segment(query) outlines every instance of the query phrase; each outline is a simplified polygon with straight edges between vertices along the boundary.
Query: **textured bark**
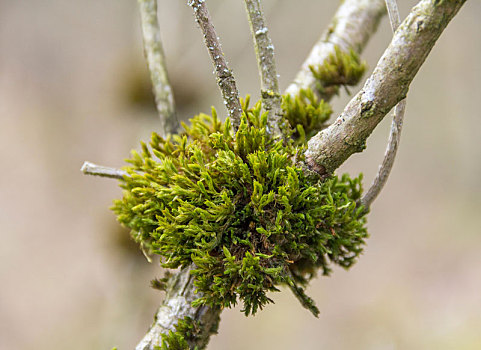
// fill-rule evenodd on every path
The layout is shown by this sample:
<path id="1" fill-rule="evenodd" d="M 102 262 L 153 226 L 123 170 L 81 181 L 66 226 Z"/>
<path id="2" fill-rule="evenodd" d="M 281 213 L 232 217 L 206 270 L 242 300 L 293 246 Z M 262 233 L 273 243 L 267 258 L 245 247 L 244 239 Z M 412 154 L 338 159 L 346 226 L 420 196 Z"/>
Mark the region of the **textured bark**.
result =
<path id="1" fill-rule="evenodd" d="M 235 80 L 232 72 L 228 65 L 223 52 L 217 35 L 213 25 L 206 5 L 204 0 L 189 0 L 188 4 L 193 8 L 196 21 L 199 25 L 204 37 L 204 41 L 213 62 L 218 85 L 220 89 L 232 124 L 235 130 L 239 128 L 242 111 L 239 99 L 239 95 Z"/>
<path id="2" fill-rule="evenodd" d="M 382 163 L 374 180 L 371 186 L 364 196 L 362 197 L 361 202 L 366 211 L 368 211 L 372 203 L 382 190 L 388 179 L 394 163 L 399 145 L 403 122 L 406 104 L 406 98 L 396 105 L 392 122 L 388 143 Z M 396 31 L 400 24 L 400 17 L 396 0 L 385 0 L 393 33 Z"/>
<path id="3" fill-rule="evenodd" d="M 321 131 L 309 141 L 306 159 L 308 167 L 323 176 L 330 174 L 344 162 L 352 154 L 364 150 L 367 138 L 382 119 L 398 102 L 405 98 L 410 85 L 416 74 L 444 29 L 466 0 L 422 0 L 414 8 L 398 29 L 391 42 L 378 63 L 374 71 L 361 90 L 348 104 L 343 112 L 331 126 Z"/>
<path id="4" fill-rule="evenodd" d="M 162 335 L 167 334 L 171 331 L 175 332 L 175 325 L 181 320 L 188 316 L 194 321 L 200 324 L 200 333 L 196 339 L 188 346 L 192 349 L 196 347 L 202 349 L 207 345 L 210 335 L 216 332 L 217 326 L 219 322 L 221 310 L 203 306 L 195 308 L 191 306 L 191 303 L 203 295 L 200 293 L 195 293 L 195 288 L 193 284 L 193 277 L 190 273 L 194 266 L 182 269 L 179 273 L 171 277 L 165 299 L 155 315 L 154 321 L 149 331 L 136 347 L 136 350 L 153 350 L 162 345 Z"/>
<path id="5" fill-rule="evenodd" d="M 302 65 L 293 82 L 286 88 L 286 93 L 296 97 L 300 90 L 309 88 L 316 90 L 317 81 L 311 71 L 310 66 L 320 65 L 331 56 L 335 54 L 335 46 L 340 47 L 343 51 L 347 52 L 351 49 L 357 53 L 361 53 L 371 36 L 376 30 L 381 19 L 386 12 L 383 0 L 345 0 L 338 9 L 329 26 L 312 49 L 309 55 Z M 330 99 L 335 91 L 327 90 L 321 97 L 326 100 Z"/>
<path id="6" fill-rule="evenodd" d="M 160 38 L 160 30 L 157 15 L 157 0 L 138 0 L 141 17 L 141 21 L 145 56 L 151 76 L 156 105 L 159 115 L 161 123 L 161 129 L 160 134 L 164 137 L 177 131 L 179 127 L 179 123 L 176 115 L 174 98 L 172 89 L 168 77 L 164 54 Z"/>
<path id="7" fill-rule="evenodd" d="M 274 47 L 269 36 L 262 9 L 260 0 L 245 0 L 246 10 L 247 10 L 249 22 L 254 41 L 255 50 L 259 72 L 261 80 L 261 92 L 263 107 L 265 111 L 269 112 L 268 119 L 269 131 L 276 136 L 282 136 L 281 125 L 283 121 L 283 112 L 281 108 L 281 98 L 278 81 L 274 56 Z"/>

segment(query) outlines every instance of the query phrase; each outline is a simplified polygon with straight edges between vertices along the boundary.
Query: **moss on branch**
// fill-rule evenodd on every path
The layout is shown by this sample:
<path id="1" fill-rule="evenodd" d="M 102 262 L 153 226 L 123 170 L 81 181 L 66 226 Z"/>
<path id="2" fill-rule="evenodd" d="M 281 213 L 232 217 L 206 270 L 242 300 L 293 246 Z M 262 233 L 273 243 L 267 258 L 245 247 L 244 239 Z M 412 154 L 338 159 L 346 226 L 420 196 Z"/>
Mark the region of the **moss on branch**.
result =
<path id="1" fill-rule="evenodd" d="M 322 99 L 317 96 L 311 89 L 301 89 L 299 93 L 294 97 L 288 94 L 284 95 L 282 101 L 282 109 L 284 110 L 285 116 L 292 130 L 291 135 L 298 143 L 302 144 L 306 142 L 319 131 L 325 128 L 332 113 L 332 109 L 330 105 Z"/>
<path id="2" fill-rule="evenodd" d="M 193 345 L 197 343 L 197 338 L 199 338 L 201 334 L 201 329 L 202 325 L 188 316 L 178 321 L 177 325 L 175 325 L 175 332 L 171 330 L 168 334 L 162 334 L 162 343 L 160 347 L 157 348 L 160 350 L 199 350 L 198 346 Z"/>
<path id="3" fill-rule="evenodd" d="M 329 274 L 334 263 L 348 269 L 360 254 L 367 235 L 363 210 L 355 205 L 362 193 L 360 177 L 352 179 L 346 175 L 340 178 L 334 176 L 324 181 L 307 177 L 297 162 L 302 162 L 305 144 L 294 145 L 294 141 L 283 142 L 275 139 L 267 132 L 267 113 L 261 113 L 261 102 L 249 109 L 248 98 L 243 104 L 244 111 L 238 132 L 234 133 L 228 120 L 222 124 L 213 108 L 212 116 L 201 114 L 193 118 L 190 126 L 184 125 L 185 133 L 164 139 L 154 133 L 149 145 L 142 143 L 142 152 L 132 152 L 129 166 L 124 168 L 130 176 L 122 180 L 123 198 L 115 201 L 113 209 L 122 224 L 132 229 L 134 239 L 161 257 L 162 266 L 169 268 L 186 267 L 194 263 L 194 284 L 202 296 L 194 301 L 192 306 L 231 307 L 241 300 L 245 315 L 254 314 L 272 301 L 266 294 L 270 291 L 277 291 L 280 285 L 290 286 L 303 305 L 317 315 L 318 311 L 311 299 L 305 295 L 304 288 L 309 280 L 320 269 L 323 274 Z"/>
<path id="4" fill-rule="evenodd" d="M 339 46 L 335 45 L 334 50 L 322 64 L 312 65 L 309 67 L 313 75 L 317 82 L 317 88 L 321 96 L 326 95 L 326 89 L 331 89 L 333 93 L 337 93 L 340 86 L 352 86 L 357 85 L 367 68 L 366 62 L 361 60 L 359 56 L 355 51 L 351 49 L 347 52 L 341 50 Z"/>
<path id="5" fill-rule="evenodd" d="M 327 176 L 337 169 L 351 155 L 364 149 L 364 144 L 374 129 L 391 109 L 399 102 L 404 99 L 408 91 L 410 84 L 448 23 L 462 6 L 466 0 L 437 1 L 433 0 L 421 0 L 412 10 L 396 31 L 390 44 L 380 59 L 372 74 L 366 81 L 361 91 L 352 98 L 336 121 L 310 139 L 306 157 L 308 166 L 322 176 Z"/>

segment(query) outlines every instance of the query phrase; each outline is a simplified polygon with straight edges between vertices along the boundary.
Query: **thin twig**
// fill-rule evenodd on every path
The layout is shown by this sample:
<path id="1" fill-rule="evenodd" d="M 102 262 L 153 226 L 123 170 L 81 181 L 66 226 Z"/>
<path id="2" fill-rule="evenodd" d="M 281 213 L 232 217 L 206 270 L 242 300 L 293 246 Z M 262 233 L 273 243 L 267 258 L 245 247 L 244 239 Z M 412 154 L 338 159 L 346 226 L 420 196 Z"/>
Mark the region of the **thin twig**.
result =
<path id="1" fill-rule="evenodd" d="M 335 48 L 339 47 L 342 51 L 349 52 L 351 49 L 358 54 L 362 52 L 369 39 L 376 30 L 381 19 L 386 12 L 385 6 L 383 0 L 345 0 L 339 7 L 329 25 L 327 30 L 323 33 L 312 49 L 308 56 L 302 65 L 294 80 L 285 91 L 292 96 L 297 96 L 301 89 L 305 89 L 309 88 L 316 91 L 317 81 L 312 72 L 310 67 L 322 64 L 333 55 L 335 55 Z M 332 89 L 327 89 L 320 97 L 326 101 L 330 99 L 336 91 Z"/>
<path id="2" fill-rule="evenodd" d="M 242 111 L 239 99 L 239 94 L 233 74 L 228 65 L 223 53 L 220 42 L 213 25 L 206 5 L 204 0 L 189 0 L 188 4 L 193 8 L 195 19 L 204 35 L 204 41 L 212 60 L 214 67 L 218 85 L 220 89 L 232 124 L 235 131 L 239 128 Z"/>
<path id="3" fill-rule="evenodd" d="M 395 33 L 401 22 L 399 11 L 396 0 L 385 0 L 385 3 L 387 8 L 391 26 L 393 33 Z"/>
<path id="4" fill-rule="evenodd" d="M 261 90 L 263 109 L 269 113 L 268 118 L 268 122 L 269 128 L 273 135 L 278 136 L 282 136 L 281 125 L 283 118 L 283 113 L 281 107 L 281 95 L 279 89 L 278 79 L 276 71 L 276 66 L 274 56 L 274 47 L 269 36 L 260 0 L 245 0 L 246 9 L 251 30 L 253 37 L 258 67 L 261 80 Z"/>
<path id="5" fill-rule="evenodd" d="M 450 21 L 455 16 L 466 0 L 453 0 L 441 2 L 434 0 L 421 0 L 412 10 L 408 16 L 401 24 L 370 77 L 367 80 L 361 91 L 352 98 L 336 121 L 310 139 L 306 153 L 306 162 L 308 167 L 322 176 L 328 176 L 353 154 L 364 150 L 367 139 L 377 125 L 394 106 L 405 98 L 410 85 L 415 76 L 427 57 L 435 43 Z"/>
<path id="6" fill-rule="evenodd" d="M 397 151 L 399 145 L 403 122 L 406 103 L 406 98 L 396 105 L 394 109 L 394 116 L 392 122 L 388 143 L 382 163 L 374 180 L 370 188 L 362 198 L 361 203 L 364 207 L 366 211 L 368 211 L 372 203 L 380 193 L 387 181 L 393 166 L 396 157 Z M 400 17 L 396 0 L 385 0 L 393 33 L 396 31 L 400 24 Z"/>
<path id="7" fill-rule="evenodd" d="M 179 127 L 179 123 L 176 115 L 174 98 L 172 88 L 169 81 L 166 67 L 166 63 L 160 37 L 160 29 L 157 16 L 157 0 L 138 0 L 140 11 L 144 48 L 144 52 L 150 72 L 154 95 L 157 108 L 161 122 L 161 133 L 164 137 L 177 131 Z"/>
<path id="8" fill-rule="evenodd" d="M 125 176 L 130 176 L 127 172 L 119 169 L 97 165 L 87 161 L 81 166 L 81 172 L 87 175 L 91 175 L 111 178 L 118 179 L 122 180 Z"/>

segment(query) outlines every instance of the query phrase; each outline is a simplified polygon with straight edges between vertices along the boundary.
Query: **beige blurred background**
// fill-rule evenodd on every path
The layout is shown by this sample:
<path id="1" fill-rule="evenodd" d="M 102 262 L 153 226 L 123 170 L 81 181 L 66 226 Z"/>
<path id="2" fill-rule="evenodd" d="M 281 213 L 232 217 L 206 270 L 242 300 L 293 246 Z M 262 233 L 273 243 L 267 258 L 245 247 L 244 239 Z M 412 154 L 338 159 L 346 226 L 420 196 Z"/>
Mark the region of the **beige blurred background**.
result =
<path id="1" fill-rule="evenodd" d="M 157 263 L 148 264 L 109 211 L 112 199 L 122 195 L 116 181 L 83 176 L 79 170 L 84 160 L 119 168 L 131 149 L 158 127 L 143 57 L 136 0 L 32 1 L 0 0 L 0 349 L 131 349 L 147 330 L 163 295 L 149 287 L 149 280 L 162 275 Z M 322 312 L 316 320 L 286 291 L 272 295 L 276 302 L 254 317 L 245 318 L 238 308 L 223 312 L 219 335 L 212 338 L 209 349 L 481 349 L 481 148 L 479 103 L 481 95 L 481 1 L 470 0 L 451 23 L 412 84 L 400 152 L 392 176 L 369 216 L 370 240 L 363 256 L 349 272 L 337 268 L 332 277 L 315 279 L 309 290 Z M 202 110 L 208 112 L 213 103 L 223 112 L 208 56 L 185 1 L 159 0 L 163 42 L 180 112 L 184 118 Z M 338 5 L 338 1 L 264 1 L 277 56 L 281 87 L 286 87 Z M 249 93 L 258 97 L 258 76 L 248 27 L 241 0 L 210 1 L 212 15 L 243 95 Z M 370 138 L 367 151 L 350 159 L 342 171 L 363 172 L 368 186 L 382 158 L 390 122 L 386 119 Z M 363 54 L 372 68 L 391 38 L 390 28 L 385 18 L 379 31 Z M 399 1 L 402 16 L 406 15 L 415 1 Z M 348 97 L 344 94 L 333 103 L 339 113 Z"/>

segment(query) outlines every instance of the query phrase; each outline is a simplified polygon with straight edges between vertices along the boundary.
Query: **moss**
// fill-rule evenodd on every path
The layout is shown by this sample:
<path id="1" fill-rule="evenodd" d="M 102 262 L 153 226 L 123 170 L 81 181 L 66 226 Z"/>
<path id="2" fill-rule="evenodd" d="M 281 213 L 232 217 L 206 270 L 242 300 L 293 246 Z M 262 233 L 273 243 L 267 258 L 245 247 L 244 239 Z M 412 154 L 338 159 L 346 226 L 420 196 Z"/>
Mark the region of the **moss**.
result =
<path id="1" fill-rule="evenodd" d="M 151 286 L 154 290 L 155 289 L 162 291 L 167 291 L 169 281 L 172 276 L 172 274 L 170 271 L 166 271 L 164 276 L 163 278 L 155 279 L 151 281 Z"/>
<path id="2" fill-rule="evenodd" d="M 304 292 L 305 286 L 319 269 L 327 276 L 334 264 L 349 268 L 361 252 L 367 234 L 363 209 L 355 205 L 361 194 L 361 178 L 333 177 L 323 181 L 316 177 L 306 175 L 298 164 L 303 161 L 305 144 L 295 144 L 292 140 L 285 142 L 270 138 L 266 131 L 267 113 L 261 114 L 260 102 L 250 109 L 246 100 L 243 104 L 244 111 L 238 132 L 233 134 L 229 120 L 222 124 L 213 108 L 212 116 L 201 114 L 193 118 L 183 133 L 164 139 L 153 132 L 149 146 L 143 143 L 141 153 L 133 151 L 128 166 L 124 168 L 128 173 L 121 185 L 124 190 L 123 198 L 114 202 L 113 209 L 121 223 L 132 229 L 132 236 L 143 247 L 160 256 L 162 266 L 168 268 L 184 267 L 195 263 L 196 267 L 192 272 L 197 289 L 204 294 L 192 306 L 230 307 L 241 301 L 245 315 L 254 314 L 272 301 L 266 294 L 282 285 L 289 286 L 301 303 L 316 315 L 318 311 L 313 302 Z M 182 340 L 174 335 L 171 341 L 182 347 Z M 164 283 L 154 283 L 160 287 L 164 287 Z M 311 117 L 320 120 L 326 117 Z"/>
<path id="3" fill-rule="evenodd" d="M 305 143 L 319 131 L 328 126 L 326 124 L 332 113 L 332 109 L 330 105 L 322 99 L 321 99 L 310 89 L 301 89 L 298 95 L 295 97 L 288 95 L 284 95 L 282 99 L 282 108 L 284 111 L 285 117 L 289 123 L 292 129 L 292 136 L 301 144 Z"/>
<path id="4" fill-rule="evenodd" d="M 364 103 L 361 103 L 361 118 L 370 118 L 375 115 L 378 110 L 376 103 L 375 103 L 372 101 L 368 101 Z"/>
<path id="5" fill-rule="evenodd" d="M 168 334 L 162 334 L 162 343 L 160 347 L 157 347 L 158 350 L 185 350 L 198 349 L 197 346 L 192 348 L 189 344 L 194 344 L 199 336 L 201 331 L 200 323 L 193 321 L 191 317 L 186 316 L 184 319 L 180 320 L 176 326 L 175 325 L 176 331 L 174 332 L 170 330 Z"/>
<path id="6" fill-rule="evenodd" d="M 310 66 L 311 72 L 318 82 L 318 89 L 321 94 L 325 93 L 326 89 L 334 90 L 336 93 L 340 86 L 352 86 L 357 84 L 360 80 L 367 68 L 367 64 L 363 61 L 362 61 L 357 53 L 351 49 L 348 53 L 340 49 L 339 46 L 335 46 L 335 51 L 321 64 L 314 66 Z"/>
<path id="7" fill-rule="evenodd" d="M 262 90 L 261 93 L 262 98 L 267 98 L 280 97 L 280 94 L 272 91 L 270 90 Z"/>

